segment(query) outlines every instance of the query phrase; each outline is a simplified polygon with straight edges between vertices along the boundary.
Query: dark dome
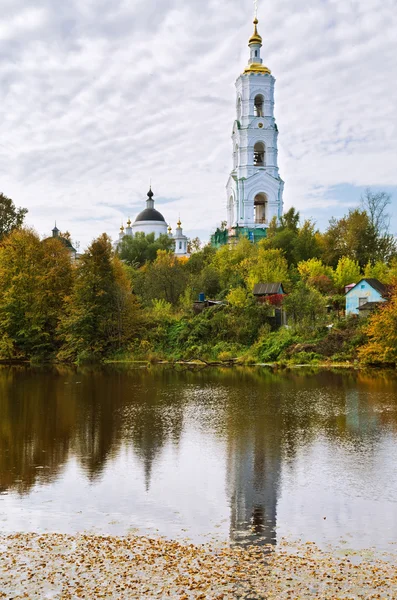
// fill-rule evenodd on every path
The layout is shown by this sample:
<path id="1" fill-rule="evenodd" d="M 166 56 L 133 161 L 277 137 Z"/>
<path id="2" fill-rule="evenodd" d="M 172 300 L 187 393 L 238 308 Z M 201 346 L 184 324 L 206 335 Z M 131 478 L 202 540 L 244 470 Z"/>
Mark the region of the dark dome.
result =
<path id="1" fill-rule="evenodd" d="M 165 220 L 161 213 L 156 210 L 157 209 L 151 208 L 146 208 L 140 213 L 138 215 L 135 220 L 135 223 L 141 221 L 160 221 L 165 222 Z"/>

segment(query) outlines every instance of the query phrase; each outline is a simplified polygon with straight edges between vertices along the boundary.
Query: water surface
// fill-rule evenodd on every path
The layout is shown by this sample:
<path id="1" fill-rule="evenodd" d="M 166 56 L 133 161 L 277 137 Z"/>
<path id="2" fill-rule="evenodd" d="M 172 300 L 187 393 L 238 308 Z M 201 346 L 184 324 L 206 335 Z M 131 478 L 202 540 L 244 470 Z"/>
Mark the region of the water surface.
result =
<path id="1" fill-rule="evenodd" d="M 124 534 L 129 532 L 157 534 L 200 542 L 216 538 L 242 542 L 275 543 L 285 536 L 327 544 L 344 544 L 352 548 L 374 547 L 387 551 L 397 538 L 397 377 L 389 373 L 319 372 L 297 371 L 277 373 L 262 369 L 205 369 L 196 371 L 167 369 L 123 367 L 92 368 L 0 368 L 0 531 L 94 532 Z"/>

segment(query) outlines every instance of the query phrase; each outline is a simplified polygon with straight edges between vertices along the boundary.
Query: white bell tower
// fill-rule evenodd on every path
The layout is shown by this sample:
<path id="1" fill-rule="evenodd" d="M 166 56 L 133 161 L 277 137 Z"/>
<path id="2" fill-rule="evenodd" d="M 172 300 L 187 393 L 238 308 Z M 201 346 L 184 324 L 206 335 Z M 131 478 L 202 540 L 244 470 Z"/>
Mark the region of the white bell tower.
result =
<path id="1" fill-rule="evenodd" d="M 227 184 L 227 219 L 229 235 L 238 235 L 237 230 L 241 230 L 252 239 L 259 239 L 266 236 L 266 229 L 273 217 L 280 218 L 283 211 L 283 195 L 284 181 L 279 177 L 278 160 L 278 131 L 274 116 L 274 90 L 275 80 L 270 71 L 263 63 L 261 56 L 262 39 L 257 30 L 258 20 L 255 14 L 254 31 L 249 41 L 250 55 L 248 65 L 236 82 L 236 119 L 233 126 L 232 138 L 233 144 L 233 168 Z"/>

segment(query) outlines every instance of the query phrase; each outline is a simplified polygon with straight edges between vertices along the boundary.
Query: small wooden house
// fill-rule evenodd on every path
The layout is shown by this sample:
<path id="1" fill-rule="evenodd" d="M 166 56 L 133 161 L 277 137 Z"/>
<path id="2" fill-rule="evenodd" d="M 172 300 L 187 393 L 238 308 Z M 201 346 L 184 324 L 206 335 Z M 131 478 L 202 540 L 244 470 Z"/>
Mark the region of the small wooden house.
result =
<path id="1" fill-rule="evenodd" d="M 275 283 L 259 283 L 255 285 L 253 290 L 253 294 L 259 302 L 269 301 L 271 297 L 275 297 L 284 296 L 285 292 L 283 286 L 281 282 Z"/>
<path id="2" fill-rule="evenodd" d="M 366 278 L 359 281 L 354 287 L 350 288 L 346 294 L 346 315 L 356 314 L 357 315 L 366 316 L 375 309 L 382 303 L 386 301 L 389 293 L 388 287 L 375 278 Z"/>
<path id="3" fill-rule="evenodd" d="M 286 314 L 282 307 L 282 303 L 285 292 L 281 282 L 277 282 L 275 283 L 259 283 L 254 286 L 253 294 L 259 303 L 266 303 L 273 306 L 273 316 L 269 317 L 272 328 L 276 329 L 286 324 Z"/>

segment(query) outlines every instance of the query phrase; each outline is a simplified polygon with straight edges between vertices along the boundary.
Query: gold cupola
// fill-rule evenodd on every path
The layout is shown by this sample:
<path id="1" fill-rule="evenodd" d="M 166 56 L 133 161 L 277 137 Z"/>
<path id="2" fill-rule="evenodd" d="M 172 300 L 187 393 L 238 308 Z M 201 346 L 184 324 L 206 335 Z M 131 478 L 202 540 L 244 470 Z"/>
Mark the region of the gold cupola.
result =
<path id="1" fill-rule="evenodd" d="M 271 74 L 270 69 L 264 65 L 260 56 L 260 50 L 262 46 L 262 38 L 257 29 L 258 21 L 257 17 L 255 17 L 253 22 L 254 24 L 254 32 L 249 40 L 250 54 L 251 52 L 249 63 L 245 70 L 244 69 L 244 74 L 254 73 L 263 74 Z"/>
<path id="2" fill-rule="evenodd" d="M 257 30 L 258 20 L 255 16 L 254 22 L 253 20 L 254 26 L 254 31 L 249 41 L 249 46 L 252 44 L 258 45 L 262 46 L 262 38 L 258 32 Z"/>

